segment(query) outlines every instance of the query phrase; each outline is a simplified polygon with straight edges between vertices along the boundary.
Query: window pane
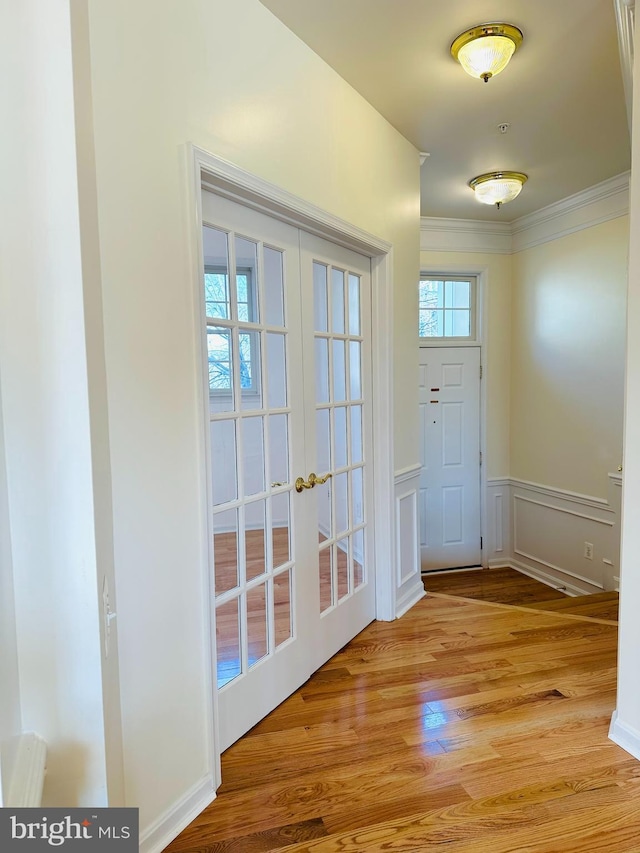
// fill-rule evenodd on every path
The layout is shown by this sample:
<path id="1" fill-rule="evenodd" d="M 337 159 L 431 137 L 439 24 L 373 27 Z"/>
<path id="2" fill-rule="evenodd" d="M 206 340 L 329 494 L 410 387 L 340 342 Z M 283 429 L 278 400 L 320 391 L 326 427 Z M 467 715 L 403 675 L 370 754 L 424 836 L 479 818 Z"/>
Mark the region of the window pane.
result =
<path id="1" fill-rule="evenodd" d="M 241 403 L 242 410 L 252 410 L 261 409 L 263 405 L 262 398 L 261 367 L 261 333 L 252 331 L 239 333 L 240 376 L 240 383 L 242 392 Z"/>
<path id="2" fill-rule="evenodd" d="M 238 585 L 238 524 L 237 509 L 234 509 L 215 514 L 213 522 L 214 544 L 215 592 L 217 596 L 229 591 Z"/>
<path id="3" fill-rule="evenodd" d="M 335 428 L 334 432 L 335 450 L 335 467 L 338 468 L 346 467 L 348 463 L 347 430 L 347 411 L 346 407 L 336 407 L 334 410 L 334 418 Z M 322 470 L 330 470 L 328 466 Z"/>
<path id="4" fill-rule="evenodd" d="M 265 534 L 266 526 L 266 503 L 263 499 L 252 503 L 247 503 L 245 509 L 245 530 L 246 580 L 249 581 L 263 574 L 266 570 L 266 538 Z"/>
<path id="5" fill-rule="evenodd" d="M 349 592 L 349 540 L 346 538 L 337 543 L 336 550 L 336 559 L 338 582 L 338 600 L 344 598 Z"/>
<path id="6" fill-rule="evenodd" d="M 211 460 L 211 471 L 213 500 L 214 506 L 237 499 L 237 473 L 235 420 L 220 420 L 210 422 Z"/>
<path id="7" fill-rule="evenodd" d="M 319 552 L 319 575 L 320 597 L 320 611 L 323 612 L 331 606 L 332 602 L 332 588 L 333 584 L 332 571 L 332 549 L 330 545 Z"/>
<path id="8" fill-rule="evenodd" d="M 211 391 L 232 391 L 233 384 L 232 379 L 232 346 L 231 331 L 225 328 L 212 326 L 207 328 L 208 366 L 209 370 L 209 385 Z"/>
<path id="9" fill-rule="evenodd" d="M 353 274 L 349 274 L 348 279 L 349 294 L 348 298 L 349 306 L 349 333 L 353 335 L 360 335 L 360 277 Z"/>
<path id="10" fill-rule="evenodd" d="M 346 374 L 345 351 L 345 342 L 342 340 L 333 340 L 333 399 L 336 401 L 342 401 L 346 400 Z"/>
<path id="11" fill-rule="evenodd" d="M 444 285 L 443 281 L 427 280 L 420 281 L 419 298 L 420 308 L 440 308 L 444 307 Z"/>
<path id="12" fill-rule="evenodd" d="M 332 268 L 332 332 L 340 334 L 344 333 L 345 329 L 344 292 L 344 272 Z"/>
<path id="13" fill-rule="evenodd" d="M 234 600 L 218 607 L 216 611 L 216 637 L 217 659 L 217 683 L 219 688 L 231 681 L 241 673 L 240 644 L 239 599 Z"/>
<path id="14" fill-rule="evenodd" d="M 282 414 L 280 415 L 274 415 L 269 418 L 270 466 L 270 472 L 271 482 L 287 483 L 289 479 L 288 440 L 288 414 Z"/>
<path id="15" fill-rule="evenodd" d="M 290 529 L 289 492 L 272 496 L 271 500 L 272 512 L 272 565 L 275 570 L 290 560 Z"/>
<path id="16" fill-rule="evenodd" d="M 206 316 L 230 319 L 230 302 L 228 288 L 228 257 L 227 234 L 221 230 L 208 226 L 203 226 L 203 248 L 205 272 L 204 281 Z"/>
<path id="17" fill-rule="evenodd" d="M 451 312 L 452 318 L 452 335 L 459 337 L 470 337 L 470 312 L 467 310 L 456 310 Z"/>
<path id="18" fill-rule="evenodd" d="M 287 404 L 286 362 L 285 341 L 285 336 L 268 332 L 267 337 L 267 369 L 268 391 L 268 407 L 273 408 L 284 408 Z"/>
<path id="19" fill-rule="evenodd" d="M 316 338 L 315 345 L 315 361 L 316 383 L 316 402 L 321 403 L 329 401 L 329 368 L 328 345 L 327 339 L 321 338 Z"/>
<path id="20" fill-rule="evenodd" d="M 328 328 L 327 289 L 327 267 L 319 263 L 314 261 L 313 266 L 314 298 L 314 325 L 316 331 L 326 332 Z"/>
<path id="21" fill-rule="evenodd" d="M 268 654 L 268 636 L 266 583 L 247 591 L 246 601 L 247 605 L 248 664 L 250 668 Z"/>
<path id="22" fill-rule="evenodd" d="M 257 295 L 257 244 L 242 237 L 236 236 L 235 244 L 236 258 L 236 292 L 238 308 L 238 319 L 242 321 L 259 322 L 259 315 Z"/>
<path id="23" fill-rule="evenodd" d="M 283 264 L 283 252 L 265 246 L 263 255 L 264 261 L 265 311 L 267 325 L 284 326 L 284 287 Z"/>
<path id="24" fill-rule="evenodd" d="M 445 308 L 470 308 L 470 285 L 469 281 L 447 281 L 445 284 Z"/>
<path id="25" fill-rule="evenodd" d="M 244 463 L 244 495 L 249 496 L 263 492 L 265 488 L 265 465 L 263 423 L 262 417 L 241 419 L 242 433 L 242 452 Z"/>
<path id="26" fill-rule="evenodd" d="M 444 335 L 444 323 L 443 310 L 437 309 L 419 310 L 419 333 L 421 337 L 440 337 Z"/>
<path id="27" fill-rule="evenodd" d="M 274 578 L 273 584 L 274 594 L 275 647 L 278 647 L 292 636 L 292 602 L 291 579 L 291 570 L 289 569 Z"/>

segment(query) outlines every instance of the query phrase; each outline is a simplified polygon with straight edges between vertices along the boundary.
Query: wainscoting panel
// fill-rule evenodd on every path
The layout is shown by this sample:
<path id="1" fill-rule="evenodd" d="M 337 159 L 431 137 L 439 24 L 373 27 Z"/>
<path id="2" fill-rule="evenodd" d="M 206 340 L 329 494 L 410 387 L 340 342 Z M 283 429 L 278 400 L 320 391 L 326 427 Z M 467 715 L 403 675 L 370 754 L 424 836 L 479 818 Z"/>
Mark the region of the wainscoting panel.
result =
<path id="1" fill-rule="evenodd" d="M 610 573 L 606 561 L 611 562 L 614 545 L 613 531 L 615 522 L 614 512 L 606 500 L 595 498 L 522 481 L 511 480 L 513 545 L 513 566 L 555 587 L 564 587 L 569 594 L 578 595 L 601 591 L 606 588 L 605 575 Z"/>
<path id="2" fill-rule="evenodd" d="M 592 497 L 533 483 L 507 478 L 488 480 L 485 505 L 484 548 L 484 564 L 490 567 L 510 566 L 555 588 L 562 588 L 571 596 L 619 588 L 619 551 L 621 495 L 621 475 L 610 474 L 608 500 Z M 585 555 L 586 550 L 591 553 L 591 558 Z"/>
<path id="3" fill-rule="evenodd" d="M 400 617 L 425 594 L 420 572 L 418 506 L 419 483 L 421 467 L 419 463 L 397 472 L 394 479 L 395 496 L 396 594 L 396 618 Z"/>
<path id="4" fill-rule="evenodd" d="M 512 556 L 511 513 L 511 482 L 508 478 L 488 479 L 487 484 L 485 511 L 485 522 L 483 536 L 483 565 L 490 567 L 501 567 L 510 565 Z"/>

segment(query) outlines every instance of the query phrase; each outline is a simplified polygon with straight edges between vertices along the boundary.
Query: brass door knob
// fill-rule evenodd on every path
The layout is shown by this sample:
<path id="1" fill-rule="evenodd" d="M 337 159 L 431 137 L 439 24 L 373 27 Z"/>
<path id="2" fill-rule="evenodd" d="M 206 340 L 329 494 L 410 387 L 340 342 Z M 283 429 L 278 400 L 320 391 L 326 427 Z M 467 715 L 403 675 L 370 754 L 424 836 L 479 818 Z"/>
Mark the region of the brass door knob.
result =
<path id="1" fill-rule="evenodd" d="M 332 476 L 331 472 L 319 478 L 315 473 L 311 472 L 307 481 L 305 481 L 303 477 L 298 477 L 295 482 L 296 491 L 299 493 L 306 489 L 310 489 L 317 485 L 321 485 L 327 482 Z"/>

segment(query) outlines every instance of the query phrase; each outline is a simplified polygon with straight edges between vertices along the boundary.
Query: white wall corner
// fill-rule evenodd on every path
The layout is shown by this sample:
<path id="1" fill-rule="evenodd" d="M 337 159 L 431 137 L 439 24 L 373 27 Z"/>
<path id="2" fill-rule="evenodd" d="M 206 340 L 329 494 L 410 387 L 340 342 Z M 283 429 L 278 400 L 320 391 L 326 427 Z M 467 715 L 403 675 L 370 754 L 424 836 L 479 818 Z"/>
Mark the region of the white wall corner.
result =
<path id="1" fill-rule="evenodd" d="M 620 58 L 630 135 L 632 128 L 633 77 L 634 55 L 635 5 L 635 0 L 614 0 Z"/>
<path id="2" fill-rule="evenodd" d="M 35 733 L 24 733 L 18 737 L 15 749 L 6 797 L 2 801 L 2 805 L 6 807 L 19 808 L 36 808 L 41 805 L 46 767 L 47 746 L 44 740 Z"/>
<path id="3" fill-rule="evenodd" d="M 612 715 L 611 723 L 609 733 L 609 739 L 629 753 L 636 759 L 640 760 L 640 731 L 620 720 L 616 709 Z"/>
<path id="4" fill-rule="evenodd" d="M 141 832 L 139 849 L 141 853 L 160 853 L 206 808 L 211 804 L 216 797 L 213 776 L 208 773 L 183 797 L 148 827 Z"/>

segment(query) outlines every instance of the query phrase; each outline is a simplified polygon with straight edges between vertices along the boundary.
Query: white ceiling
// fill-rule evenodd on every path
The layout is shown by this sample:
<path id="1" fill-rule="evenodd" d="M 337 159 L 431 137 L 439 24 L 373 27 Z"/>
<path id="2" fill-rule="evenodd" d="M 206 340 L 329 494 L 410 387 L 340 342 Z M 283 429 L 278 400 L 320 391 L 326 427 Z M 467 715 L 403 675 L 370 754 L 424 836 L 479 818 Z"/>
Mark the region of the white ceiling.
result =
<path id="1" fill-rule="evenodd" d="M 494 220 L 508 222 L 630 169 L 630 147 L 613 0 L 260 0 L 346 80 L 420 150 L 431 154 L 422 168 L 422 216 Z M 450 43 L 461 32 L 477 24 L 502 20 L 520 27 L 525 40 L 505 71 L 487 83 L 469 77 L 450 56 Z M 499 169 L 523 171 L 530 177 L 519 198 L 500 209 L 477 203 L 466 182 L 478 174 Z M 505 121 L 511 124 L 508 134 L 502 135 L 497 126 Z"/>

